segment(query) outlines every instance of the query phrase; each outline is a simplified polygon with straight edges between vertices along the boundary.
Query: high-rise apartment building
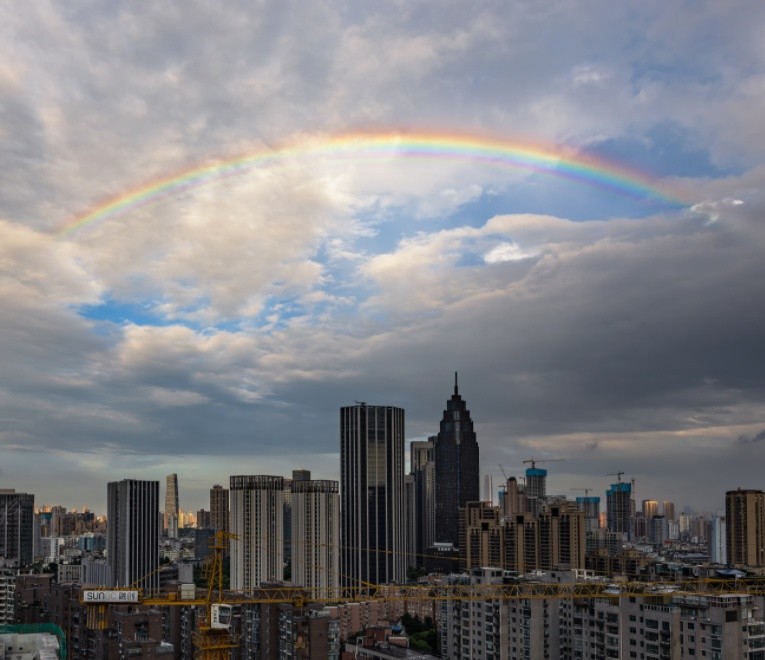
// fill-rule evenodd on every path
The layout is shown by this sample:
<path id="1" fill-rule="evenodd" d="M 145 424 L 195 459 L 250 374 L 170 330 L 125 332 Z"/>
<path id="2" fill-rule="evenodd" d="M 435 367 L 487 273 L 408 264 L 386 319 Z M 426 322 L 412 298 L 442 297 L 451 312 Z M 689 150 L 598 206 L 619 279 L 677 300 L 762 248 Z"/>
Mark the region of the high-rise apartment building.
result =
<path id="1" fill-rule="evenodd" d="M 164 527 L 169 538 L 178 538 L 179 516 L 179 508 L 178 481 L 177 474 L 166 475 L 165 507 L 164 512 Z"/>
<path id="2" fill-rule="evenodd" d="M 516 478 L 511 476 L 506 480 L 505 489 L 501 504 L 503 516 L 510 516 L 515 514 L 522 513 L 526 510 L 525 501 L 525 491 L 522 491 L 517 482 Z"/>
<path id="3" fill-rule="evenodd" d="M 663 503 L 663 514 L 668 522 L 675 522 L 675 506 L 673 502 L 666 500 Z"/>
<path id="4" fill-rule="evenodd" d="M 644 518 L 650 523 L 650 519 L 658 515 L 658 501 L 654 500 L 642 500 L 642 510 Z"/>
<path id="5" fill-rule="evenodd" d="M 239 538 L 232 539 L 230 545 L 230 585 L 233 590 L 248 590 L 259 587 L 262 583 L 283 579 L 283 522 L 284 478 L 280 476 L 260 475 L 230 476 L 230 532 Z"/>
<path id="6" fill-rule="evenodd" d="M 123 587 L 134 585 L 143 589 L 146 594 L 159 588 L 159 501 L 159 481 L 125 480 L 107 483 L 107 552 L 111 586 Z"/>
<path id="7" fill-rule="evenodd" d="M 732 564 L 754 567 L 765 567 L 765 494 L 762 490 L 740 489 L 726 492 L 727 556 L 728 562 Z"/>
<path id="8" fill-rule="evenodd" d="M 404 409 L 388 406 L 377 406 L 361 403 L 340 409 L 340 474 L 341 517 L 340 538 L 341 549 L 340 562 L 341 587 L 353 589 L 364 583 L 382 584 L 404 581 L 406 571 L 404 504 Z"/>
<path id="9" fill-rule="evenodd" d="M 216 483 L 210 491 L 210 527 L 216 531 L 220 531 L 229 532 L 229 491 Z"/>
<path id="10" fill-rule="evenodd" d="M 466 403 L 459 394 L 457 376 L 455 372 L 454 394 L 447 402 L 447 407 L 444 411 L 434 449 L 436 496 L 435 537 L 437 542 L 452 543 L 455 547 L 459 547 L 459 509 L 468 502 L 479 501 L 479 449 L 472 419 Z"/>
<path id="11" fill-rule="evenodd" d="M 33 563 L 34 543 L 34 494 L 18 493 L 12 489 L 0 489 L 0 557 L 7 563 L 23 566 Z"/>
<path id="12" fill-rule="evenodd" d="M 410 446 L 410 473 L 413 478 L 414 501 L 413 506 L 414 511 L 413 530 L 414 537 L 411 550 L 414 554 L 412 565 L 423 566 L 423 557 L 429 547 L 433 545 L 435 538 L 435 473 L 434 448 L 436 437 L 432 436 L 428 441 L 413 441 Z"/>
<path id="13" fill-rule="evenodd" d="M 292 583 L 306 588 L 309 592 L 311 599 L 326 599 L 337 598 L 339 591 L 339 521 L 340 511 L 338 482 L 326 480 L 292 480 Z"/>
<path id="14" fill-rule="evenodd" d="M 594 532 L 600 528 L 600 497 L 595 496 L 576 497 L 576 502 L 579 508 L 584 514 L 586 532 Z"/>
<path id="15" fill-rule="evenodd" d="M 526 479 L 526 485 L 525 489 L 526 505 L 529 511 L 537 516 L 541 511 L 546 498 L 546 488 L 547 470 L 542 468 L 538 468 L 533 465 L 525 470 Z"/>
<path id="16" fill-rule="evenodd" d="M 632 534 L 631 513 L 632 509 L 631 490 L 631 484 L 627 483 L 620 482 L 612 484 L 606 494 L 607 508 L 607 529 L 612 532 L 620 533 L 630 538 Z"/>

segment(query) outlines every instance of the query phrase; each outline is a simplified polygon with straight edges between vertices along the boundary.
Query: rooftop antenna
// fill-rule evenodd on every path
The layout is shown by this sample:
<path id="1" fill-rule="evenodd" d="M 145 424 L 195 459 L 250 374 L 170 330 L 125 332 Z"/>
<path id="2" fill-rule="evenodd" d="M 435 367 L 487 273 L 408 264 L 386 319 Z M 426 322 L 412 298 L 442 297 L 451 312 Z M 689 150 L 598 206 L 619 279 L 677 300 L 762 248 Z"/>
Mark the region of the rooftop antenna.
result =
<path id="1" fill-rule="evenodd" d="M 458 373 L 459 372 L 455 371 L 455 377 L 454 394 L 457 395 L 458 395 Z"/>

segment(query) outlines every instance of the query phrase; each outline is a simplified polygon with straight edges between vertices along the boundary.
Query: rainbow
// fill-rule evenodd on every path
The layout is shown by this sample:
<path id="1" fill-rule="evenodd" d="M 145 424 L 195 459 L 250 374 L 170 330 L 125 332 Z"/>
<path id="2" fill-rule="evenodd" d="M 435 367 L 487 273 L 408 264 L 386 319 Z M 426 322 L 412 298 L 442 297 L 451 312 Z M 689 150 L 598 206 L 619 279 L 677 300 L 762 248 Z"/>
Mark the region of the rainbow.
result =
<path id="1" fill-rule="evenodd" d="M 140 208 L 221 179 L 244 174 L 259 166 L 310 156 L 353 159 L 399 157 L 480 162 L 534 172 L 542 172 L 578 181 L 651 203 L 675 208 L 687 205 L 661 186 L 653 177 L 619 164 L 577 153 L 565 148 L 508 140 L 491 136 L 451 133 L 413 132 L 359 132 L 320 137 L 310 136 L 294 140 L 276 148 L 261 148 L 245 154 L 206 162 L 143 184 L 103 200 L 90 209 L 73 217 L 56 235 L 66 236 L 96 222 L 125 215 Z"/>

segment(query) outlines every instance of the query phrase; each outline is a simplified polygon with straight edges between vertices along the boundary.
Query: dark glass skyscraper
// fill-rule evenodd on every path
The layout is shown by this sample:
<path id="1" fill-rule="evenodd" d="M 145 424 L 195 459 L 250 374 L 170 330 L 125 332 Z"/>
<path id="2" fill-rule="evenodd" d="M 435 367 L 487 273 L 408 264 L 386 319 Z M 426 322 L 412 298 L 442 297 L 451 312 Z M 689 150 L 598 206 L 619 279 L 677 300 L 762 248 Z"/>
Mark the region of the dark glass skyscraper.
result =
<path id="1" fill-rule="evenodd" d="M 34 494 L 18 493 L 11 489 L 0 489 L 0 556 L 9 564 L 24 566 L 33 563 L 33 522 Z"/>
<path id="2" fill-rule="evenodd" d="M 136 584 L 148 594 L 159 588 L 159 529 L 161 522 L 159 515 L 159 482 L 127 479 L 121 481 L 108 483 L 107 522 L 107 552 L 110 569 L 111 586 L 127 587 Z"/>
<path id="3" fill-rule="evenodd" d="M 468 502 L 479 501 L 479 449 L 470 414 L 466 403 L 459 394 L 458 389 L 457 374 L 455 373 L 454 393 L 447 403 L 447 407 L 444 411 L 434 449 L 436 494 L 436 526 L 435 533 L 437 542 L 451 542 L 455 547 L 459 547 L 459 509 Z"/>
<path id="4" fill-rule="evenodd" d="M 365 583 L 382 584 L 404 581 L 406 569 L 404 507 L 404 409 L 388 406 L 375 406 L 362 404 L 340 408 L 341 505 L 340 556 L 341 587 L 357 588 Z"/>

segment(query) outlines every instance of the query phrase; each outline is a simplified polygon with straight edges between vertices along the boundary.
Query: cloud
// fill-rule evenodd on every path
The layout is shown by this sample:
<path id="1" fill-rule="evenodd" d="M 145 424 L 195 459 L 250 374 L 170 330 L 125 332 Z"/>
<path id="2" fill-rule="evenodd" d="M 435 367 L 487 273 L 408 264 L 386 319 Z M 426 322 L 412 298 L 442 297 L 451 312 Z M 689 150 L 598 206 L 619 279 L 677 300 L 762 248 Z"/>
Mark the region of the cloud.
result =
<path id="1" fill-rule="evenodd" d="M 739 444 L 746 444 L 757 443 L 765 439 L 765 430 L 764 430 L 754 436 L 750 436 L 743 434 L 738 437 L 737 442 Z"/>
<path id="2" fill-rule="evenodd" d="M 455 368 L 476 420 L 484 467 L 517 465 L 539 450 L 569 457 L 554 470 L 573 483 L 628 468 L 644 489 L 669 489 L 712 506 L 719 498 L 695 475 L 714 471 L 721 489 L 742 474 L 756 485 L 763 411 L 761 286 L 764 233 L 761 42 L 764 12 L 710 4 L 690 14 L 662 6 L 603 3 L 595 9 L 581 3 L 424 3 L 369 7 L 303 3 L 300 13 L 276 4 L 253 11 L 248 3 L 211 4 L 191 1 L 182 8 L 24 3 L 0 20 L 0 323 L 0 414 L 5 422 L 0 442 L 4 476 L 20 488 L 39 487 L 46 500 L 80 502 L 128 470 L 155 476 L 184 471 L 200 506 L 212 479 L 224 482 L 233 465 L 246 472 L 286 471 L 297 456 L 335 478 L 338 406 L 359 399 L 405 406 L 410 438 L 433 433 Z M 670 211 L 577 182 L 472 161 L 300 154 L 215 180 L 55 239 L 56 231 L 111 200 L 200 165 L 315 136 L 414 128 L 442 133 L 482 133 L 604 156 L 616 144 L 613 160 L 687 201 L 690 208 Z M 674 140 L 658 139 L 670 125 Z"/>

